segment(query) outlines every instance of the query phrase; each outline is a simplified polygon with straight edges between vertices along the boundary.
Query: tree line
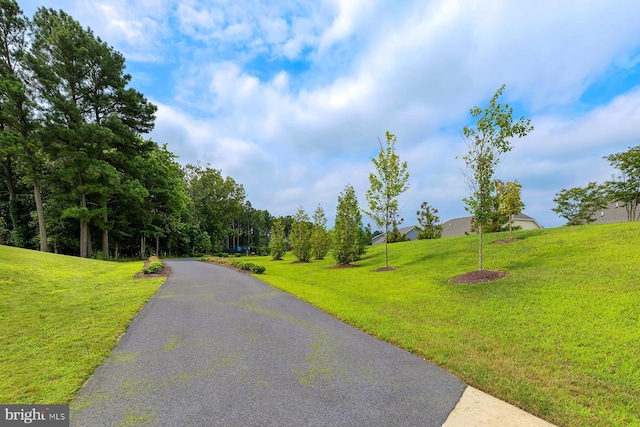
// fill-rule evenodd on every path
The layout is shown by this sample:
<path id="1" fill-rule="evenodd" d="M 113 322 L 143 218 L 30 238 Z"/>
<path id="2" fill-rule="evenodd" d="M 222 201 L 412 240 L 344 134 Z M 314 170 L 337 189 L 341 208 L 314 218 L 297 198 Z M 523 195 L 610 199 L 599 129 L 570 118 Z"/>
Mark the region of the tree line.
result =
<path id="1" fill-rule="evenodd" d="M 609 203 L 619 203 L 621 207 L 625 207 L 628 221 L 640 221 L 640 216 L 637 209 L 640 202 L 640 146 L 630 147 L 627 151 L 611 154 L 604 157 L 614 169 L 618 170 L 618 175 L 613 175 L 611 179 L 599 184 L 595 182 L 589 182 L 586 186 L 561 189 L 555 196 L 553 200 L 557 205 L 552 210 L 568 221 L 565 225 L 578 225 L 587 224 L 595 221 L 597 212 L 606 208 Z"/>
<path id="2" fill-rule="evenodd" d="M 0 0 L 0 243 L 58 253 L 103 258 L 157 254 L 194 254 L 247 246 L 267 248 L 269 231 L 274 220 L 268 211 L 253 208 L 247 199 L 242 185 L 208 165 L 179 165 L 167 147 L 144 137 L 154 128 L 156 107 L 141 93 L 129 86 L 131 76 L 125 72 L 125 57 L 63 11 L 39 8 L 31 19 L 27 18 L 14 0 Z"/>

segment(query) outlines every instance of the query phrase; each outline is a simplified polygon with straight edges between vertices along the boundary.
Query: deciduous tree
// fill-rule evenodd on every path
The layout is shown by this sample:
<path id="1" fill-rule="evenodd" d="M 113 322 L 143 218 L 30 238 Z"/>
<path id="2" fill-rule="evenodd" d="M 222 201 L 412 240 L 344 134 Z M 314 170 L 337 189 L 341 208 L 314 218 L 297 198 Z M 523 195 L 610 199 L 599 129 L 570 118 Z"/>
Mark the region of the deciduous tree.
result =
<path id="1" fill-rule="evenodd" d="M 522 212 L 525 206 L 521 199 L 521 193 L 522 185 L 515 180 L 510 182 L 504 183 L 501 181 L 497 181 L 496 186 L 497 195 L 499 204 L 498 207 L 500 214 L 508 217 L 510 239 L 512 239 L 512 225 L 514 216 Z"/>
<path id="2" fill-rule="evenodd" d="M 409 188 L 408 181 L 409 175 L 407 168 L 407 162 L 401 162 L 399 157 L 395 150 L 397 139 L 394 134 L 386 130 L 386 146 L 379 140 L 380 150 L 377 157 L 372 159 L 376 172 L 369 175 L 370 186 L 366 194 L 369 210 L 367 214 L 385 234 L 385 267 L 388 268 L 388 245 L 390 229 L 397 217 L 398 209 L 398 202 L 397 197 Z"/>
<path id="3" fill-rule="evenodd" d="M 597 211 L 606 207 L 606 194 L 604 188 L 595 182 L 591 182 L 585 187 L 576 187 L 568 189 L 562 189 L 553 200 L 558 205 L 551 210 L 568 220 L 566 225 L 580 225 L 590 223 L 596 220 L 594 216 Z"/>
<path id="4" fill-rule="evenodd" d="M 620 171 L 620 175 L 605 183 L 606 192 L 610 201 L 615 202 L 620 202 L 625 206 L 628 221 L 636 221 L 640 218 L 636 209 L 640 203 L 640 146 L 636 146 L 631 148 L 627 151 L 606 156 L 605 157 L 613 167 Z"/>
<path id="5" fill-rule="evenodd" d="M 487 108 L 483 109 L 476 106 L 470 110 L 471 117 L 477 118 L 476 126 L 463 128 L 463 134 L 467 142 L 468 152 L 462 158 L 465 162 L 468 171 L 465 175 L 470 191 L 470 196 L 464 199 L 467 211 L 471 213 L 478 225 L 479 243 L 478 266 L 481 271 L 483 266 L 482 249 L 482 228 L 487 222 L 493 210 L 493 194 L 495 189 L 494 172 L 504 154 L 512 150 L 511 138 L 516 137 L 520 138 L 525 136 L 534 129 L 529 120 L 521 117 L 514 124 L 513 117 L 513 109 L 507 104 L 501 104 L 497 101 L 504 91 L 504 84 L 493 96 Z"/>

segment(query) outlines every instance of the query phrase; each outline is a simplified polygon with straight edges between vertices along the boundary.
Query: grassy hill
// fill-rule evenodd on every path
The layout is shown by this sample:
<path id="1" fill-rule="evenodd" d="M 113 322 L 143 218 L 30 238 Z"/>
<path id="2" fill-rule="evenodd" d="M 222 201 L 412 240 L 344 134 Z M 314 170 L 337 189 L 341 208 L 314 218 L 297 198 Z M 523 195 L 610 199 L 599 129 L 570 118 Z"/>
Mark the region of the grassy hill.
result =
<path id="1" fill-rule="evenodd" d="M 0 403 L 68 403 L 83 384 L 108 355 L 136 313 L 163 283 L 165 278 L 134 280 L 133 276 L 142 270 L 143 262 L 119 263 L 91 260 L 0 246 L 0 351 Z"/>
<path id="2" fill-rule="evenodd" d="M 453 284 L 448 279 L 477 268 L 477 236 L 390 244 L 390 264 L 399 269 L 389 272 L 373 272 L 384 265 L 384 246 L 373 247 L 354 269 L 331 269 L 332 259 L 304 264 L 291 264 L 293 257 L 277 262 L 264 258 L 257 262 L 267 267 L 266 275 L 256 277 L 304 299 L 352 325 L 434 362 L 476 387 L 559 425 L 576 426 L 607 426 L 640 425 L 640 239 L 640 222 L 516 232 L 517 243 L 490 244 L 507 236 L 501 233 L 486 235 L 485 269 L 507 270 L 510 276 L 495 282 L 475 285 Z"/>

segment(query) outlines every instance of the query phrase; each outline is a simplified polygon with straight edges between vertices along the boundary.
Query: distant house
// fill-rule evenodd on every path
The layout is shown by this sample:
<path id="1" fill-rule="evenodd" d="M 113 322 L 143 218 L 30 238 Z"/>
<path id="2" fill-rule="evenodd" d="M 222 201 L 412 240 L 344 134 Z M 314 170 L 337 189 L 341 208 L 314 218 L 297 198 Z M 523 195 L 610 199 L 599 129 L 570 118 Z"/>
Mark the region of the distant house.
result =
<path id="1" fill-rule="evenodd" d="M 628 222 L 628 215 L 626 207 L 623 202 L 610 202 L 606 208 L 597 212 L 594 216 L 594 220 L 593 224 L 617 223 L 620 222 Z M 639 220 L 636 217 L 635 220 Z"/>
<path id="2" fill-rule="evenodd" d="M 442 238 L 460 236 L 471 234 L 476 234 L 471 232 L 471 224 L 472 216 L 457 218 L 445 222 L 442 227 Z M 542 229 L 543 227 L 533 218 L 527 215 L 521 213 L 513 217 L 513 227 L 519 227 L 524 230 L 537 229 Z"/>
<path id="3" fill-rule="evenodd" d="M 409 227 L 399 228 L 398 231 L 410 240 L 417 240 L 417 237 L 420 232 L 416 226 L 407 226 Z M 387 236 L 383 233 L 376 236 L 372 239 L 372 245 L 384 244 Z"/>

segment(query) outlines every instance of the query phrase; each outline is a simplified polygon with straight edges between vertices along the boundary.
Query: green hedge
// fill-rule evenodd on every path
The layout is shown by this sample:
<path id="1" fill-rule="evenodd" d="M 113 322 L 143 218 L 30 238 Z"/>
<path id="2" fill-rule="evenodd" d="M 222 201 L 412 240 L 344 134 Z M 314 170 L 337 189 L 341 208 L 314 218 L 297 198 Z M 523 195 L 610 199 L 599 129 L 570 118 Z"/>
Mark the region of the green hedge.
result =
<path id="1" fill-rule="evenodd" d="M 233 261 L 230 265 L 238 269 L 250 271 L 252 273 L 257 274 L 261 274 L 265 272 L 266 268 L 249 262 L 235 261 Z"/>

